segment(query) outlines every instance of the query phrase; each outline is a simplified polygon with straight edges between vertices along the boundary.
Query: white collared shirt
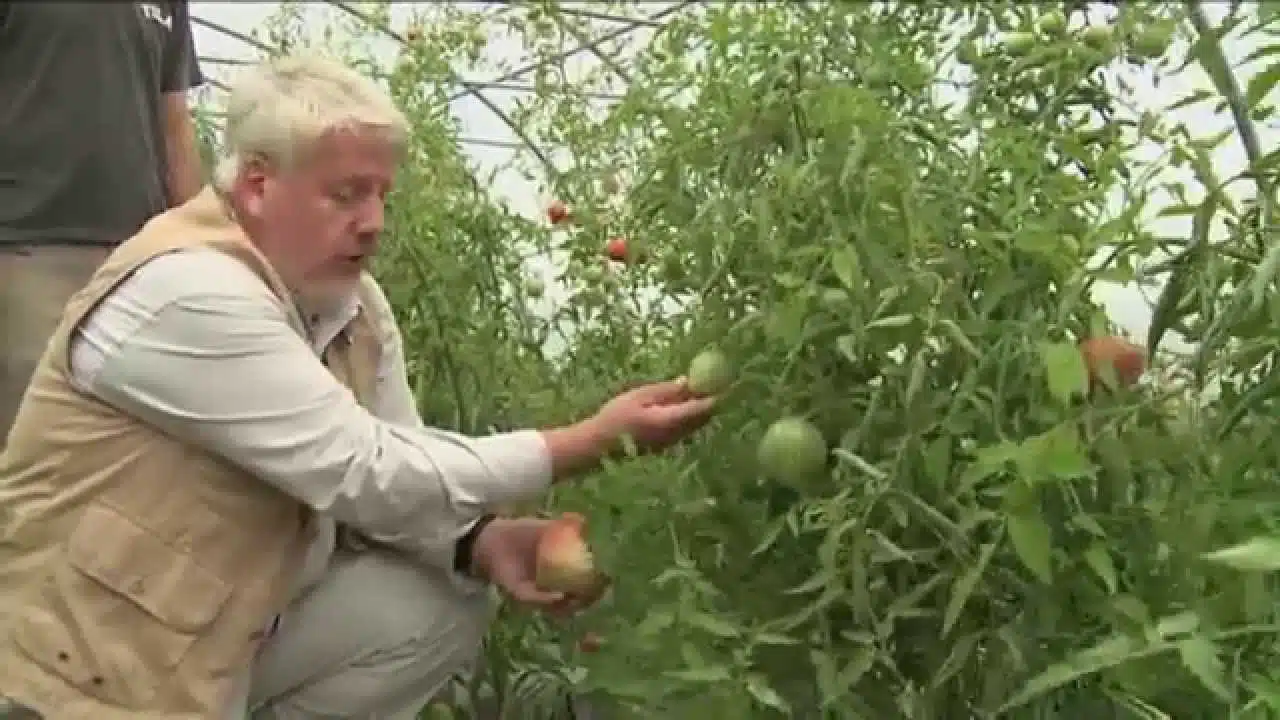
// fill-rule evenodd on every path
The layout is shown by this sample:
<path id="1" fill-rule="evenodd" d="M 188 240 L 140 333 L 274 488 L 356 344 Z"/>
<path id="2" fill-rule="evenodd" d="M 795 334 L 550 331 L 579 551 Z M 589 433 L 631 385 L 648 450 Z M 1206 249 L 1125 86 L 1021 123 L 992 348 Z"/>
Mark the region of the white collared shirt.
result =
<path id="1" fill-rule="evenodd" d="M 70 355 L 73 383 L 107 404 L 231 462 L 314 508 L 325 518 L 297 590 L 313 585 L 325 570 L 334 546 L 333 521 L 342 521 L 418 556 L 425 562 L 451 571 L 455 544 L 485 507 L 535 498 L 551 484 L 551 460 L 540 432 L 523 431 L 472 438 L 423 426 L 408 382 L 400 333 L 384 339 L 375 396 L 366 411 L 319 361 L 323 351 L 356 315 L 357 300 L 312 319 L 311 339 L 303 338 L 292 327 L 267 285 L 244 263 L 213 249 L 174 252 L 151 260 L 116 287 L 88 317 L 73 337 Z"/>

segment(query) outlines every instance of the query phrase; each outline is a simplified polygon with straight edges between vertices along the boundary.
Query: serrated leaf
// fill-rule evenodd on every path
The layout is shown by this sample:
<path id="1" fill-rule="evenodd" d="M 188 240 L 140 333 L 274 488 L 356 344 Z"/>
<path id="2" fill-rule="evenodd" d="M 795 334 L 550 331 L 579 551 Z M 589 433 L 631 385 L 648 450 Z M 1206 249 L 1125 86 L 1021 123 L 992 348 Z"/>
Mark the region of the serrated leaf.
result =
<path id="1" fill-rule="evenodd" d="M 1029 443 L 1028 450 L 1024 463 L 1028 460 L 1037 466 L 1033 468 L 1022 467 L 1023 474 L 1029 477 L 1040 473 L 1059 479 L 1076 479 L 1090 476 L 1094 468 L 1083 448 L 1074 425 L 1064 423 L 1035 438 L 1034 444 Z"/>
<path id="2" fill-rule="evenodd" d="M 1203 556 L 1209 562 L 1246 572 L 1269 572 L 1280 570 L 1280 538 L 1263 536 L 1254 538 L 1243 543 L 1208 553 Z"/>
<path id="3" fill-rule="evenodd" d="M 998 543 L 991 543 L 983 546 L 978 561 L 956 580 L 952 587 L 950 596 L 945 610 L 941 635 L 945 639 L 950 633 L 978 583 L 985 573 L 988 564 Z"/>
<path id="4" fill-rule="evenodd" d="M 1022 689 L 1000 707 L 995 714 L 1002 716 L 1009 710 L 1026 705 L 1032 701 L 1089 675 L 1125 662 L 1140 649 L 1137 640 L 1127 636 L 1117 635 L 1106 639 L 1090 648 L 1079 652 L 1060 663 L 1054 664 L 1027 682 Z"/>
<path id="5" fill-rule="evenodd" d="M 739 628 L 719 619 L 704 613 L 695 612 L 682 615 L 683 622 L 722 638 L 735 638 L 741 635 Z"/>
<path id="6" fill-rule="evenodd" d="M 1016 514 L 1011 514 L 1006 517 L 1006 528 L 1015 553 L 1024 566 L 1039 580 L 1045 584 L 1052 584 L 1053 579 L 1052 564 L 1052 535 L 1049 527 L 1034 509 L 1028 509 Z"/>
<path id="7" fill-rule="evenodd" d="M 1060 403 L 1069 404 L 1073 397 L 1086 395 L 1088 388 L 1088 371 L 1080 351 L 1072 343 L 1046 343 L 1041 346 L 1041 358 L 1045 370 L 1049 392 Z"/>

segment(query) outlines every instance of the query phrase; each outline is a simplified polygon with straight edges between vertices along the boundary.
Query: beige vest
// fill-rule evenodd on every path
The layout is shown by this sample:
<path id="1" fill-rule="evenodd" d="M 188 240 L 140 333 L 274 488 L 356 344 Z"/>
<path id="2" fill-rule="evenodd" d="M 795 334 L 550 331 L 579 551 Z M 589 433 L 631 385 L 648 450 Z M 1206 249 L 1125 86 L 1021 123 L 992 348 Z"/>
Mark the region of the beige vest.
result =
<path id="1" fill-rule="evenodd" d="M 68 380 L 67 361 L 69 333 L 101 298 L 145 261 L 163 253 L 200 246 L 216 248 L 246 263 L 269 285 L 301 334 L 303 325 L 280 278 L 227 214 L 216 196 L 208 189 L 188 203 L 158 216 L 114 252 L 81 292 L 71 299 L 34 376 L 0 460 L 0 692 L 39 709 L 50 720 L 218 717 L 236 677 L 248 668 L 268 623 L 291 599 L 287 597 L 314 533 L 312 513 L 292 498 L 210 454 L 176 440 L 76 390 Z M 326 353 L 326 363 L 366 406 L 375 378 L 382 319 L 363 311 Z M 367 277 L 361 295 L 377 291 Z"/>

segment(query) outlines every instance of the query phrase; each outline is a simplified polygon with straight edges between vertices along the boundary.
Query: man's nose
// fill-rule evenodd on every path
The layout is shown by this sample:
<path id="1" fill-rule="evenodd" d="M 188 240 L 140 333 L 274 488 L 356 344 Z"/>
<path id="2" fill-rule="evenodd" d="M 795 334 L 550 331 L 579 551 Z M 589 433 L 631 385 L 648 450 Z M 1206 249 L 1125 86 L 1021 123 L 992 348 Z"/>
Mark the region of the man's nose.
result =
<path id="1" fill-rule="evenodd" d="M 375 236 L 383 231 L 385 223 L 385 202 L 380 198 L 375 197 L 368 202 L 362 217 L 360 232 L 362 237 L 367 234 L 371 234 Z"/>

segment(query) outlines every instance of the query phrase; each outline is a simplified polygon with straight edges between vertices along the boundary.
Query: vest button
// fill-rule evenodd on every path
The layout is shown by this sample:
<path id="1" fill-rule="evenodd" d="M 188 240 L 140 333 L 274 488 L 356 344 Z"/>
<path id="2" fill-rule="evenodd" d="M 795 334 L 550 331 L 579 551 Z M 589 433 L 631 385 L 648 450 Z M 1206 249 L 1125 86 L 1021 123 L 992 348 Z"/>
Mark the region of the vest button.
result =
<path id="1" fill-rule="evenodd" d="M 94 685 L 99 686 L 104 683 L 104 679 L 100 676 L 92 676 L 91 681 Z"/>
<path id="2" fill-rule="evenodd" d="M 68 662 L 70 658 L 68 653 L 61 651 L 57 653 L 57 659 L 62 662 Z"/>

